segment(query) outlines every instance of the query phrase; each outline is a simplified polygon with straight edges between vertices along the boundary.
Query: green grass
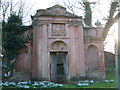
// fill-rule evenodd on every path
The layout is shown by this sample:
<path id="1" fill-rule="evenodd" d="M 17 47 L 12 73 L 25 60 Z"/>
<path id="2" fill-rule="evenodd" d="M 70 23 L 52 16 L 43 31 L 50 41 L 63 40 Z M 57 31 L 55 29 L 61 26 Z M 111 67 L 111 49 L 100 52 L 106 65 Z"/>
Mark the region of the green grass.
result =
<path id="1" fill-rule="evenodd" d="M 111 70 L 112 71 L 109 70 L 107 71 L 106 72 L 106 79 L 111 80 L 111 79 L 115 80 L 115 71 Z"/>
<path id="2" fill-rule="evenodd" d="M 92 84 L 86 87 L 82 86 L 80 87 L 76 85 L 66 84 L 64 88 L 115 88 L 115 83 L 94 83 L 96 84 Z"/>
<path id="3" fill-rule="evenodd" d="M 106 70 L 106 80 L 114 80 L 114 82 L 113 83 L 103 83 L 103 82 L 97 82 L 97 83 L 91 84 L 89 86 L 78 86 L 74 84 L 64 84 L 64 87 L 63 88 L 77 88 L 80 89 L 80 88 L 91 88 L 92 89 L 92 88 L 103 88 L 102 90 L 103 90 L 104 88 L 113 88 L 112 90 L 114 90 L 115 87 L 116 87 L 116 81 L 115 81 L 115 71 L 113 69 L 112 70 L 110 70 L 111 68 L 109 67 L 109 69 L 108 70 Z M 9 88 L 9 87 L 8 87 Z M 38 88 L 39 88 L 39 87 Z M 59 88 L 60 89 L 60 88 Z M 62 88 L 61 89 L 62 89 Z M 106 90 L 106 89 L 105 90 Z M 109 90 L 109 89 L 108 90 Z"/>
<path id="4" fill-rule="evenodd" d="M 96 83 L 94 84 L 89 86 L 89 88 L 115 88 L 115 83 Z"/>
<path id="5" fill-rule="evenodd" d="M 64 88 L 81 88 L 76 85 L 68 84 L 66 84 L 65 83 Z"/>
<path id="6" fill-rule="evenodd" d="M 114 82 L 112 83 L 100 83 L 90 84 L 90 85 L 86 87 L 82 86 L 80 87 L 76 85 L 66 84 L 65 83 L 65 88 L 115 88 L 116 86 L 115 74 L 115 70 L 114 72 L 112 67 L 105 67 L 109 70 L 106 70 L 105 75 L 106 73 L 106 80 L 114 80 Z M 111 69 L 113 70 L 110 70 Z"/>

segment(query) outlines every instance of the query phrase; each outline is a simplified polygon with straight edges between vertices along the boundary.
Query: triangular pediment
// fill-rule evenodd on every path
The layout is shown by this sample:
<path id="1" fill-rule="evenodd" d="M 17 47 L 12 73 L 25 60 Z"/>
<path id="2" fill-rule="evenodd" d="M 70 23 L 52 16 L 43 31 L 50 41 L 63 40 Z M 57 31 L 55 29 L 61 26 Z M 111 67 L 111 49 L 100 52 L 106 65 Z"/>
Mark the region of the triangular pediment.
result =
<path id="1" fill-rule="evenodd" d="M 56 6 L 53 6 L 49 8 L 48 8 L 44 11 L 46 11 L 46 14 L 55 15 L 65 15 L 66 13 L 66 8 L 63 7 L 59 5 L 54 5 Z"/>
<path id="2" fill-rule="evenodd" d="M 56 6 L 53 6 L 49 8 L 45 9 L 41 9 L 37 10 L 37 16 L 45 15 L 58 16 L 69 16 L 74 17 L 72 16 L 76 17 L 77 17 L 77 16 L 71 13 L 67 12 L 65 7 L 58 5 L 54 5 Z"/>

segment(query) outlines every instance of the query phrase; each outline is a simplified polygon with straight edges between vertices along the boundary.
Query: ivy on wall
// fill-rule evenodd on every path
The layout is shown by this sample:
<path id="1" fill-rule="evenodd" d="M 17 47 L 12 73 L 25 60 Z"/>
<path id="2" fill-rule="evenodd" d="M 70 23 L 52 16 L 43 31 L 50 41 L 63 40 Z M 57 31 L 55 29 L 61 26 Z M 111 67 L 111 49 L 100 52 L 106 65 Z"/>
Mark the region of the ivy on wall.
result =
<path id="1" fill-rule="evenodd" d="M 84 2 L 83 0 L 83 3 L 85 7 L 85 11 L 84 22 L 86 26 L 92 26 L 92 22 L 91 24 L 92 20 L 92 14 L 91 7 L 89 2 Z"/>

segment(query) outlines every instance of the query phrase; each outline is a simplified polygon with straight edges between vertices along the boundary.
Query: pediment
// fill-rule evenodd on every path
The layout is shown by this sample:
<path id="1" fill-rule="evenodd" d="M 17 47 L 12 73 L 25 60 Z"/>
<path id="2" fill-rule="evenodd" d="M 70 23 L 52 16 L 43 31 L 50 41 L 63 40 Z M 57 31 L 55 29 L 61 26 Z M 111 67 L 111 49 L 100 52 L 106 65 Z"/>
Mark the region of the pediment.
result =
<path id="1" fill-rule="evenodd" d="M 71 13 L 67 12 L 65 7 L 58 5 L 54 5 L 56 6 L 53 6 L 49 8 L 45 9 L 41 9 L 37 10 L 37 15 L 36 13 L 37 16 L 46 15 L 59 16 L 69 16 L 74 17 L 72 16 L 76 17 L 77 16 Z"/>
<path id="2" fill-rule="evenodd" d="M 63 7 L 59 5 L 55 5 L 55 6 L 48 8 L 44 11 L 46 11 L 46 14 L 55 15 L 66 15 L 66 8 Z"/>

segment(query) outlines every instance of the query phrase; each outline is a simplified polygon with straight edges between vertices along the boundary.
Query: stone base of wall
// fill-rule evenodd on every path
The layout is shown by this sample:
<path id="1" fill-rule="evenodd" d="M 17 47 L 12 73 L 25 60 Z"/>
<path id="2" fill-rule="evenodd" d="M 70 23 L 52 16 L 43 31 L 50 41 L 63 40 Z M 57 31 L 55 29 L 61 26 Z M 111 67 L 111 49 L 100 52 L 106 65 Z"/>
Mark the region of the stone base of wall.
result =
<path id="1" fill-rule="evenodd" d="M 11 77 L 9 81 L 18 82 L 22 81 L 26 81 L 30 80 L 30 76 L 31 78 L 30 73 L 26 72 L 15 72 L 13 76 Z"/>
<path id="2" fill-rule="evenodd" d="M 104 78 L 105 77 L 101 74 L 100 73 L 98 70 L 94 70 L 92 71 L 88 71 L 86 72 L 86 76 L 82 77 L 72 77 L 69 79 L 64 81 L 63 83 L 69 83 L 73 84 L 78 81 L 85 80 L 98 80 L 96 81 L 100 80 L 103 80 Z M 30 73 L 26 72 L 15 72 L 12 78 L 10 78 L 10 81 L 18 82 L 22 81 L 26 81 L 30 80 L 35 81 L 50 81 L 49 78 L 38 78 L 40 79 L 36 78 L 31 78 L 31 77 Z M 57 82 L 56 82 L 54 83 L 59 83 Z"/>
<path id="3" fill-rule="evenodd" d="M 96 71 L 91 71 L 90 73 L 90 71 L 86 73 L 86 76 L 80 77 L 71 77 L 70 79 L 66 80 L 62 81 L 64 80 L 60 81 L 51 81 L 50 79 L 46 78 L 38 78 L 40 79 L 36 78 L 33 78 L 30 80 L 35 81 L 49 81 L 57 83 L 68 84 L 68 83 L 71 84 L 75 84 L 75 82 L 87 80 L 94 80 L 98 81 L 99 80 L 103 80 L 104 78 L 104 76 L 100 74 L 98 70 L 94 70 Z"/>
<path id="4" fill-rule="evenodd" d="M 36 81 L 50 81 L 50 79 L 48 78 L 43 78 L 31 77 L 31 79 L 29 80 Z"/>
<path id="5" fill-rule="evenodd" d="M 93 71 L 88 71 L 86 72 L 86 76 L 88 79 L 97 80 L 103 80 L 105 78 L 104 75 L 103 75 L 97 70 L 91 70 Z"/>

